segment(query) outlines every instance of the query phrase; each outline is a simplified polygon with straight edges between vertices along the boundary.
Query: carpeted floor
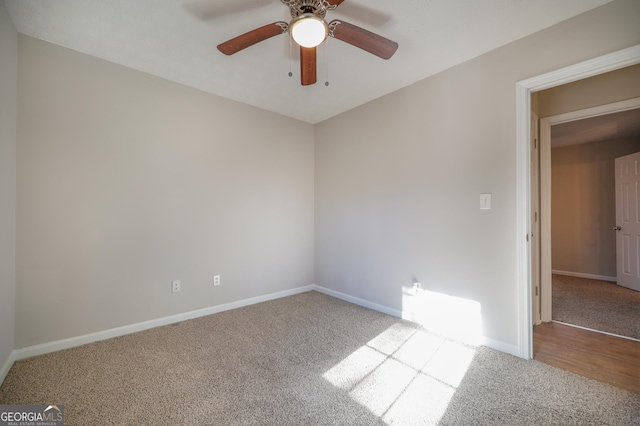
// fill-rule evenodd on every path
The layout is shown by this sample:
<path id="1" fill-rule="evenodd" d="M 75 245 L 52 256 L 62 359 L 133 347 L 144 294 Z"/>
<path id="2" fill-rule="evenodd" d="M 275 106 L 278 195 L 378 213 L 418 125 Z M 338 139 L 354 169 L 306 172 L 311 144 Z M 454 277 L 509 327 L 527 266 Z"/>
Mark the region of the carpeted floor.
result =
<path id="1" fill-rule="evenodd" d="M 0 389 L 0 404 L 64 404 L 67 425 L 208 425 L 372 425 L 376 424 L 505 425 L 640 425 L 640 396 L 533 361 L 527 361 L 483 347 L 476 348 L 427 333 L 416 325 L 315 292 L 310 292 L 16 362 Z"/>
<path id="2" fill-rule="evenodd" d="M 628 337 L 640 340 L 640 293 L 617 285 L 611 282 L 558 275 L 553 274 L 552 279 L 552 320 Z"/>

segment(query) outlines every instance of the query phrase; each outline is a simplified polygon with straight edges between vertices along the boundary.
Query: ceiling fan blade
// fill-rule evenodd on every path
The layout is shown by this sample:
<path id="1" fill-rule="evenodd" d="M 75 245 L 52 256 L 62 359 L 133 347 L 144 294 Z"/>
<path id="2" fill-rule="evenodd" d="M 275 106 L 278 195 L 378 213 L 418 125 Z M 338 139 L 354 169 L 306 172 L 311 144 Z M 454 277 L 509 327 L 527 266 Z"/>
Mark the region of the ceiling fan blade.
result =
<path id="1" fill-rule="evenodd" d="M 279 21 L 253 30 L 248 32 L 222 43 L 217 46 L 218 50 L 227 55 L 231 55 L 255 44 L 277 35 L 285 33 L 288 31 L 288 23 L 281 21 Z"/>
<path id="2" fill-rule="evenodd" d="M 300 46 L 300 55 L 301 77 L 301 83 L 303 86 L 315 84 L 317 80 L 316 69 L 316 47 L 307 48 Z"/>
<path id="3" fill-rule="evenodd" d="M 334 20 L 329 23 L 330 32 L 329 35 L 373 54 L 385 60 L 391 58 L 398 48 L 398 43 L 359 27 L 340 20 Z"/>
<path id="4" fill-rule="evenodd" d="M 345 0 L 328 0 L 328 3 L 337 7 L 338 6 Z"/>

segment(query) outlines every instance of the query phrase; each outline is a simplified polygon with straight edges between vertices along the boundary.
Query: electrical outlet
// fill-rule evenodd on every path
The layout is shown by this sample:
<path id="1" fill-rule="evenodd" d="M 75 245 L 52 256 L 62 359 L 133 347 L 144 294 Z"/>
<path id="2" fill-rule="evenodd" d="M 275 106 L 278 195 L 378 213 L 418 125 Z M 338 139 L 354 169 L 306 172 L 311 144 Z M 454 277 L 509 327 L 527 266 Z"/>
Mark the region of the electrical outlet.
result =
<path id="1" fill-rule="evenodd" d="M 215 275 L 213 279 L 213 285 L 216 286 L 220 286 L 221 284 L 221 279 L 220 275 Z"/>
<path id="2" fill-rule="evenodd" d="M 172 293 L 176 293 L 181 291 L 181 284 L 180 280 L 175 280 L 173 281 L 172 282 Z"/>
<path id="3" fill-rule="evenodd" d="M 414 281 L 413 284 L 413 289 L 415 293 L 418 293 L 421 289 L 421 283 L 418 281 Z"/>

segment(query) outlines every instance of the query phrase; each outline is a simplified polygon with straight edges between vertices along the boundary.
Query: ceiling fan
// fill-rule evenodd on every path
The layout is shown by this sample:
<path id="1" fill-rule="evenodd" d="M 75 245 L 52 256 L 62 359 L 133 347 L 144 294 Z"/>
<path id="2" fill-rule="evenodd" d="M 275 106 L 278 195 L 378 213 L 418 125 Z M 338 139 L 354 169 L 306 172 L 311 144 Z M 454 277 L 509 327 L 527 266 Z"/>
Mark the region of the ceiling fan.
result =
<path id="1" fill-rule="evenodd" d="M 292 38 L 300 47 L 301 84 L 305 86 L 315 84 L 317 80 L 316 71 L 316 48 L 329 36 L 355 46 L 386 60 L 392 57 L 398 47 L 397 43 L 374 33 L 349 23 L 337 19 L 328 23 L 324 20 L 327 10 L 333 10 L 345 0 L 279 0 L 289 8 L 292 18 L 291 22 L 278 21 L 253 30 L 224 42 L 217 46 L 218 50 L 227 55 L 231 55 L 255 44 L 280 34 L 289 32 Z"/>

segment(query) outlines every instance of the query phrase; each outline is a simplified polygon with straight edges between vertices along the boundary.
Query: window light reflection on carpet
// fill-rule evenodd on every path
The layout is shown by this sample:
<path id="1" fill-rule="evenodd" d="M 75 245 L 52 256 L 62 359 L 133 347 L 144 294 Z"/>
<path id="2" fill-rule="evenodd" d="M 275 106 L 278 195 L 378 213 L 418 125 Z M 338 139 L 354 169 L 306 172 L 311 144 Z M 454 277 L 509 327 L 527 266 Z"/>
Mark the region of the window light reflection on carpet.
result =
<path id="1" fill-rule="evenodd" d="M 444 414 L 457 388 L 462 381 L 475 355 L 475 348 L 462 343 L 452 341 L 430 333 L 411 323 L 398 323 L 390 327 L 324 373 L 323 377 L 333 385 L 347 392 L 351 398 L 359 403 L 388 424 L 403 424 L 417 422 L 437 423 Z"/>

